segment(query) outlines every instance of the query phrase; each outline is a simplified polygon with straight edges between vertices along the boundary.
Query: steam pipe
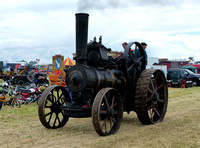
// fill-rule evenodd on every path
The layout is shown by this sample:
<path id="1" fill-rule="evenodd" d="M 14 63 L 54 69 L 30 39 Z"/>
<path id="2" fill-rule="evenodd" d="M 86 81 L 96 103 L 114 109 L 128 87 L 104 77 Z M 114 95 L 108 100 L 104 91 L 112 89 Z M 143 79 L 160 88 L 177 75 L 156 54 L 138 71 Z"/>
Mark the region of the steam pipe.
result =
<path id="1" fill-rule="evenodd" d="M 88 30 L 88 22 L 89 14 L 83 13 L 79 13 L 75 14 L 76 16 L 76 58 L 75 58 L 77 66 L 78 65 L 87 65 L 87 46 Z"/>

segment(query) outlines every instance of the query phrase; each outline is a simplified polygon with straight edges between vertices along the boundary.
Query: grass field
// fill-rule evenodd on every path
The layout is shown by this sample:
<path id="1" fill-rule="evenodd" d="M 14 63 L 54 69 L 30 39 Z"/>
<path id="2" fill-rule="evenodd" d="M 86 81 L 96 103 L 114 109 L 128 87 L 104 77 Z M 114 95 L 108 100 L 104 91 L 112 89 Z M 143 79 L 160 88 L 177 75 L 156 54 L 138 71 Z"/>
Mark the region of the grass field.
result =
<path id="1" fill-rule="evenodd" d="M 200 148 L 200 87 L 195 87 L 186 89 L 176 88 L 169 88 L 169 99 L 167 112 L 163 122 L 153 125 L 145 126 L 140 123 L 135 113 L 131 112 L 130 114 L 124 113 L 124 115 L 120 129 L 116 134 L 106 137 L 101 137 L 96 134 L 92 124 L 91 118 L 70 118 L 66 125 L 62 128 L 54 130 L 46 129 L 39 121 L 37 109 L 37 104 L 35 103 L 28 105 L 22 105 L 21 108 L 14 108 L 10 106 L 3 106 L 0 112 L 0 147 L 52 147 L 56 148 L 63 147 L 102 147 L 106 148 L 111 147 L 120 148 L 124 147 L 149 148 L 149 147 L 158 148 L 164 147 L 169 148 L 186 148 L 191 147 L 196 148 Z"/>

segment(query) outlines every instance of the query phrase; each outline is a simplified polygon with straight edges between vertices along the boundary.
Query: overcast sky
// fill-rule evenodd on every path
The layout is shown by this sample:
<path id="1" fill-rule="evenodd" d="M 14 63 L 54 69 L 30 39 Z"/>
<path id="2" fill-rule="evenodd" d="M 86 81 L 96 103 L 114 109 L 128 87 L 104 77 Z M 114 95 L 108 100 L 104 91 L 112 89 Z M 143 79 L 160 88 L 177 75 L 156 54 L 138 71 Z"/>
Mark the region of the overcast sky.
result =
<path id="1" fill-rule="evenodd" d="M 80 12 L 89 13 L 89 27 L 88 42 L 93 39 L 94 35 L 98 38 L 102 34 L 104 45 L 112 49 L 112 51 L 122 51 L 121 43 L 125 41 L 130 42 L 135 41 L 148 43 L 147 53 L 150 57 L 154 57 L 176 59 L 192 57 L 195 57 L 196 60 L 200 60 L 200 0 L 100 0 L 96 1 L 92 0 L 0 0 L 0 60 L 15 62 L 22 60 L 30 61 L 39 58 L 42 63 L 52 63 L 52 56 L 56 54 L 62 54 L 65 58 L 69 57 L 72 58 L 72 53 L 75 52 L 75 13 Z"/>

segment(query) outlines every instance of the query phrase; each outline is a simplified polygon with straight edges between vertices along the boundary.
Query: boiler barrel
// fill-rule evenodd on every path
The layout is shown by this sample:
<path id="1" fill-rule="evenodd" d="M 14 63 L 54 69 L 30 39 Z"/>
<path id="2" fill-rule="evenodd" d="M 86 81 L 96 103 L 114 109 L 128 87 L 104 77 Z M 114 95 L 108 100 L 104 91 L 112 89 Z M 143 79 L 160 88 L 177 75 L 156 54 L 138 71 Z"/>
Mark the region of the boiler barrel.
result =
<path id="1" fill-rule="evenodd" d="M 108 70 L 110 69 L 104 70 L 103 69 L 99 70 L 95 69 L 97 68 L 85 66 L 87 67 L 77 65 L 73 67 L 67 72 L 66 83 L 67 85 L 68 83 L 68 87 L 72 92 L 77 93 L 86 90 L 86 88 L 89 89 L 99 90 L 102 88 L 109 87 L 118 88 L 124 86 L 125 82 L 125 78 L 124 78 L 122 73 L 118 70 L 112 69 L 114 70 Z"/>

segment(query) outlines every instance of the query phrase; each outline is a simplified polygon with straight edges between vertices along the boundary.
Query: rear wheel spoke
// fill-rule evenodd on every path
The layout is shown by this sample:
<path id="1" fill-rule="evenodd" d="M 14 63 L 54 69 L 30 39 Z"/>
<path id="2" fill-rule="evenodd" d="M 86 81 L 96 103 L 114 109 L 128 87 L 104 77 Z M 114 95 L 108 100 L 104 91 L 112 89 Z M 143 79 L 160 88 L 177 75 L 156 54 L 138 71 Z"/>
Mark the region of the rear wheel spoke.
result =
<path id="1" fill-rule="evenodd" d="M 157 87 L 157 91 L 161 89 L 161 87 L 162 89 L 164 85 L 162 84 Z"/>
<path id="2" fill-rule="evenodd" d="M 153 90 L 155 90 L 154 85 L 152 79 L 151 80 L 151 85 Z"/>

